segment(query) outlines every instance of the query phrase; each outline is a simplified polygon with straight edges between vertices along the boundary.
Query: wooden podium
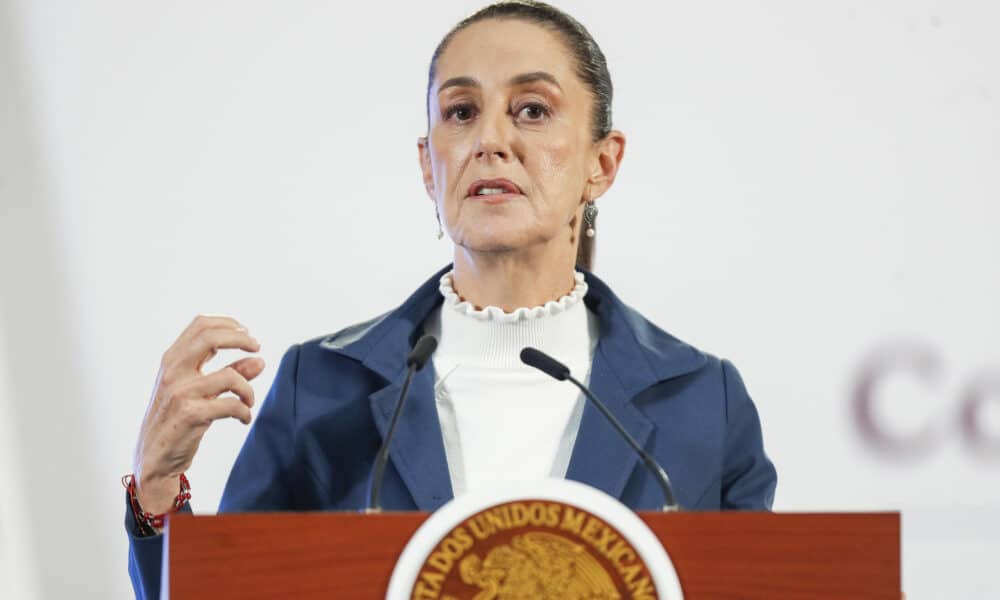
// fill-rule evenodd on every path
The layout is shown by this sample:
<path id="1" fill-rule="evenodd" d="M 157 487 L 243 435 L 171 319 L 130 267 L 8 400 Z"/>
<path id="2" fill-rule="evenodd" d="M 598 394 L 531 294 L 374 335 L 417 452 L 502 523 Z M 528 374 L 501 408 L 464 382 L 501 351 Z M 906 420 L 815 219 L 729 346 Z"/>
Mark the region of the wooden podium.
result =
<path id="1" fill-rule="evenodd" d="M 689 513 L 639 513 L 667 550 L 679 576 L 686 600 L 715 599 L 819 600 L 824 599 L 900 599 L 900 513 L 842 514 L 784 514 L 744 512 Z M 349 513 L 248 513 L 211 516 L 178 515 L 171 519 L 166 543 L 170 596 L 176 599 L 217 598 L 383 599 L 395 561 L 428 513 L 388 513 L 372 515 Z"/>

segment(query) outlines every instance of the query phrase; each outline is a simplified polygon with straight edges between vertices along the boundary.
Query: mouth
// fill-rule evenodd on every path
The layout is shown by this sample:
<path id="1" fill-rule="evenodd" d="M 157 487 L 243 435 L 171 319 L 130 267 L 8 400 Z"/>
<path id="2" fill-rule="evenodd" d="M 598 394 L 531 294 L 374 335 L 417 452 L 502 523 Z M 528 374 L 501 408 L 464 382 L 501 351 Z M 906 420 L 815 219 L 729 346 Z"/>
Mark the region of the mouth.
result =
<path id="1" fill-rule="evenodd" d="M 476 197 L 488 200 L 495 200 L 508 199 L 512 196 L 523 195 L 523 193 L 519 186 L 507 179 L 499 178 L 500 179 L 477 180 L 469 187 L 467 197 Z"/>

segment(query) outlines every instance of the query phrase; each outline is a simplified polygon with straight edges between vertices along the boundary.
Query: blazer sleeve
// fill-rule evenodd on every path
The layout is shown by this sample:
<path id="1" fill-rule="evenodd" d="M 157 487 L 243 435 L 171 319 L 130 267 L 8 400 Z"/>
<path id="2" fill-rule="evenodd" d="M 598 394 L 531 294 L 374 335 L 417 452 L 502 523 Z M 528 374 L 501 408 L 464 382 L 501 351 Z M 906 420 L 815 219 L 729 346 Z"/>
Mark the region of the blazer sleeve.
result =
<path id="1" fill-rule="evenodd" d="M 125 498 L 125 526 L 129 539 L 128 569 L 134 592 L 137 600 L 158 599 L 160 595 L 161 579 L 161 567 L 163 552 L 163 535 L 147 536 L 136 535 L 137 523 L 132 511 L 127 492 Z M 191 512 L 190 502 L 181 508 L 180 512 Z"/>
<path id="2" fill-rule="evenodd" d="M 219 512 L 286 509 L 292 506 L 290 487 L 288 483 L 294 454 L 295 392 L 299 346 L 293 346 L 284 355 L 271 388 L 254 421 L 230 474 L 220 503 Z M 159 600 L 161 588 L 161 570 L 163 554 L 163 535 L 141 537 L 136 535 L 136 523 L 126 496 L 125 528 L 129 538 L 128 570 L 137 600 Z M 191 512 L 189 503 L 181 510 Z"/>
<path id="3" fill-rule="evenodd" d="M 722 509 L 767 510 L 772 509 L 777 480 L 775 467 L 764 451 L 759 415 L 738 372 L 730 362 L 723 360 L 722 366 L 726 395 L 726 423 L 725 446 L 722 481 Z"/>
<path id="4" fill-rule="evenodd" d="M 296 389 L 300 347 L 296 345 L 290 348 L 283 357 L 273 384 L 232 468 L 220 502 L 219 512 L 230 512 L 287 510 L 294 507 L 292 495 L 295 451 Z"/>

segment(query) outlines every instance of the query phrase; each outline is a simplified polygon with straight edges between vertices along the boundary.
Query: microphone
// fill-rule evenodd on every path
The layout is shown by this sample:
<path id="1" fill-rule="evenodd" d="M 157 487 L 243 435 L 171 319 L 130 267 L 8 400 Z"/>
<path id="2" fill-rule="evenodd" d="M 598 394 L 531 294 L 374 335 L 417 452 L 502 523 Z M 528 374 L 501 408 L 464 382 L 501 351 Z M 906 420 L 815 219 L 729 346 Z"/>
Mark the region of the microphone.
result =
<path id="1" fill-rule="evenodd" d="M 422 369 L 437 346 L 437 340 L 434 336 L 427 334 L 420 338 L 406 358 L 407 373 L 388 428 L 374 462 L 368 488 L 368 503 L 365 512 L 372 513 L 381 512 L 381 508 L 379 498 L 389 454 L 390 444 L 407 396 L 409 387 L 416 372 Z"/>
<path id="2" fill-rule="evenodd" d="M 415 367 L 416 372 L 421 370 L 431 355 L 436 349 L 438 342 L 434 336 L 428 334 L 423 336 L 418 340 L 413 349 L 407 357 L 406 362 L 406 367 Z"/>
<path id="3" fill-rule="evenodd" d="M 639 456 L 658 481 L 663 491 L 664 501 L 663 512 L 678 511 L 682 509 L 675 500 L 671 484 L 668 475 L 649 453 L 642 448 L 600 400 L 585 386 L 571 375 L 569 368 L 555 359 L 539 350 L 531 347 L 525 347 L 519 355 L 522 362 L 539 370 L 560 381 L 570 381 L 584 394 L 603 415 Z"/>

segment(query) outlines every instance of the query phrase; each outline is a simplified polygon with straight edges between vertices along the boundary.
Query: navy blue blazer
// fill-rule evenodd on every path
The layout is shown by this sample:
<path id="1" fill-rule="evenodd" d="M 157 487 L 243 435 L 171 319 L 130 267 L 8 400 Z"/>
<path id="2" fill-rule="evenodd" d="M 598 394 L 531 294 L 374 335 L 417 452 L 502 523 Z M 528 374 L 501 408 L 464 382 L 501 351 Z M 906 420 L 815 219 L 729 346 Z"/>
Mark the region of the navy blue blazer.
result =
<path id="1" fill-rule="evenodd" d="M 427 281 L 398 308 L 373 320 L 291 347 L 282 359 L 269 394 L 262 405 L 229 476 L 218 511 L 355 510 L 365 507 L 368 476 L 400 390 L 408 351 L 422 332 L 423 321 L 443 302 L 437 286 L 442 270 Z M 585 272 L 589 290 L 584 301 L 600 320 L 600 334 L 590 374 L 590 386 L 631 434 L 670 474 L 680 506 L 692 510 L 771 509 L 777 473 L 764 451 L 758 414 L 735 367 L 672 337 L 623 304 L 599 278 Z M 384 509 L 434 511 L 453 497 L 433 390 L 435 378 L 432 363 L 415 376 L 392 446 L 382 494 Z M 601 414 L 587 403 L 566 477 L 597 487 L 635 509 L 659 509 L 663 501 L 660 486 Z M 134 519 L 126 506 L 126 528 L 130 537 L 129 571 L 138 598 L 159 598 L 163 536 L 136 538 Z"/>

